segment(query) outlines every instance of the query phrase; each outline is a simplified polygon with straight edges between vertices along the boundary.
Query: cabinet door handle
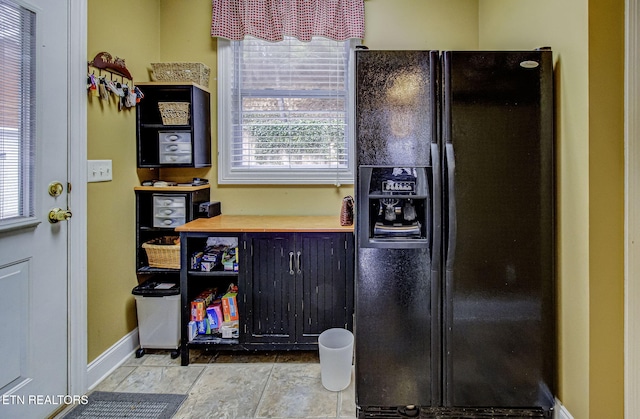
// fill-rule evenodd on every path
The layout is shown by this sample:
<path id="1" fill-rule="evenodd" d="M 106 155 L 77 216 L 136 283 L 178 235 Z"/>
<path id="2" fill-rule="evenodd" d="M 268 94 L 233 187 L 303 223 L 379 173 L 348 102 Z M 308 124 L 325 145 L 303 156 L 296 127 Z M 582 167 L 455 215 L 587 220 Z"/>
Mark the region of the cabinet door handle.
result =
<path id="1" fill-rule="evenodd" d="M 290 275 L 294 275 L 293 262 L 294 251 L 293 253 L 292 251 L 288 253 L 290 258 L 289 263 L 289 269 L 290 267 L 289 273 Z"/>
<path id="2" fill-rule="evenodd" d="M 297 251 L 297 273 L 300 274 L 301 272 L 301 251 Z"/>

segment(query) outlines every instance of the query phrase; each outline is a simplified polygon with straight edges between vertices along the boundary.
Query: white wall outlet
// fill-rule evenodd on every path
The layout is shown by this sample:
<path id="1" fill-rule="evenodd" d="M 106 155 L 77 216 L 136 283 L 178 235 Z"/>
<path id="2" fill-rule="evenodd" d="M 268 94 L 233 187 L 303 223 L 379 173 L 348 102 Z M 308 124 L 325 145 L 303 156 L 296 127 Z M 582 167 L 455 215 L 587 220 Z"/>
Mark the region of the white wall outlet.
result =
<path id="1" fill-rule="evenodd" d="M 112 181 L 112 160 L 88 160 L 88 174 L 87 178 L 88 182 L 97 182 Z"/>

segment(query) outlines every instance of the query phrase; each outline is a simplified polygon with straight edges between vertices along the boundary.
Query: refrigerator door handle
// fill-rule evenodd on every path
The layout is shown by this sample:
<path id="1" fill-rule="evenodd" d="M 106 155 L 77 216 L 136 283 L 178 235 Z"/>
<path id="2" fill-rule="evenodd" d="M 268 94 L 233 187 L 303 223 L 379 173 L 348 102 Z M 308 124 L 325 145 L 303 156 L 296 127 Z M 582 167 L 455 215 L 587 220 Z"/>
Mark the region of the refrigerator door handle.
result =
<path id="1" fill-rule="evenodd" d="M 455 187 L 455 157 L 453 144 L 449 142 L 445 144 L 447 172 L 447 185 L 448 207 L 447 216 L 448 214 L 448 224 L 446 264 L 446 269 L 451 270 L 453 266 L 455 256 L 456 240 L 456 210 Z"/>

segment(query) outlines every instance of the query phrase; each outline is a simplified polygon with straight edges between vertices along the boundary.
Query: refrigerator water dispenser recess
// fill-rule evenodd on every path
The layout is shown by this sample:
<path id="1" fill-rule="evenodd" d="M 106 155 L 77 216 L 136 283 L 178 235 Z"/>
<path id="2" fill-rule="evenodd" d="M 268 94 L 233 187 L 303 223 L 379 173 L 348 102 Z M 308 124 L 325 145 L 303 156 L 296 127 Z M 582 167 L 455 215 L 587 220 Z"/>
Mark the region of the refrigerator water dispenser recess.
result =
<path id="1" fill-rule="evenodd" d="M 428 182 L 429 178 L 427 167 L 362 166 L 359 169 L 359 209 L 364 212 L 361 217 L 362 223 L 359 227 L 358 233 L 361 246 L 370 247 L 410 248 L 419 247 L 427 247 L 429 243 L 429 234 L 431 223 L 430 198 Z"/>

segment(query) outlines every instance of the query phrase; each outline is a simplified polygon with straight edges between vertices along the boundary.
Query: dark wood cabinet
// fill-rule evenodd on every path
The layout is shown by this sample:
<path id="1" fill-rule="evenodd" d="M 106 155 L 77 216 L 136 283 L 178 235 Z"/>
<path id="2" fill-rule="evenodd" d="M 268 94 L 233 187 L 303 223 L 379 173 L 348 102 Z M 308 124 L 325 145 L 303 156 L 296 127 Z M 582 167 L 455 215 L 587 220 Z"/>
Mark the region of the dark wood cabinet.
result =
<path id="1" fill-rule="evenodd" d="M 139 168 L 178 167 L 186 167 L 197 168 L 211 166 L 210 94 L 208 90 L 193 83 L 150 83 L 137 83 L 144 96 L 136 108 L 137 126 L 137 164 Z M 174 103 L 187 104 L 187 117 L 182 120 L 162 118 L 160 106 L 167 106 Z"/>
<path id="2" fill-rule="evenodd" d="M 241 216 L 221 216 L 210 219 L 199 219 L 180 228 L 182 266 L 180 279 L 182 298 L 182 341 L 181 345 L 182 365 L 188 365 L 190 348 L 236 350 L 317 350 L 317 338 L 324 330 L 335 327 L 353 329 L 354 297 L 354 237 L 352 231 L 306 232 L 281 232 L 270 229 L 243 231 L 241 227 L 234 231 L 235 225 L 243 225 Z M 191 302 L 204 289 L 215 287 L 222 291 L 232 282 L 238 285 L 239 334 L 237 338 L 222 338 L 212 335 L 199 335 L 189 342 L 188 324 L 191 319 Z M 238 272 L 200 272 L 189 267 L 189 259 L 193 253 L 203 249 L 210 237 L 237 237 L 238 247 Z M 209 231 L 190 231 L 189 225 L 216 225 Z M 234 224 L 230 227 L 220 220 L 237 220 L 238 224 Z"/>
<path id="3" fill-rule="evenodd" d="M 353 330 L 353 289 L 354 238 L 352 234 L 344 233 L 299 233 L 297 242 L 301 244 L 296 252 L 300 251 L 301 277 L 297 283 L 296 294 L 298 303 L 296 307 L 297 319 L 296 329 L 298 342 L 308 342 L 317 343 L 317 337 L 326 329 L 335 327 Z"/>
<path id="4" fill-rule="evenodd" d="M 342 233 L 266 233 L 262 234 L 247 234 L 247 245 L 249 250 L 248 265 L 243 283 L 246 288 L 246 318 L 245 343 L 250 344 L 288 344 L 296 348 L 315 347 L 320 333 L 328 328 L 337 327 L 352 329 L 353 319 L 353 235 Z"/>
<path id="5" fill-rule="evenodd" d="M 293 263 L 289 253 L 294 250 L 295 243 L 293 234 L 264 233 L 266 234 L 247 234 L 246 243 L 248 251 L 245 274 L 242 285 L 246 288 L 246 300 L 245 304 L 246 318 L 244 323 L 245 329 L 245 343 L 289 343 L 295 341 L 295 285 L 296 277 L 290 271 L 289 262 Z"/>

